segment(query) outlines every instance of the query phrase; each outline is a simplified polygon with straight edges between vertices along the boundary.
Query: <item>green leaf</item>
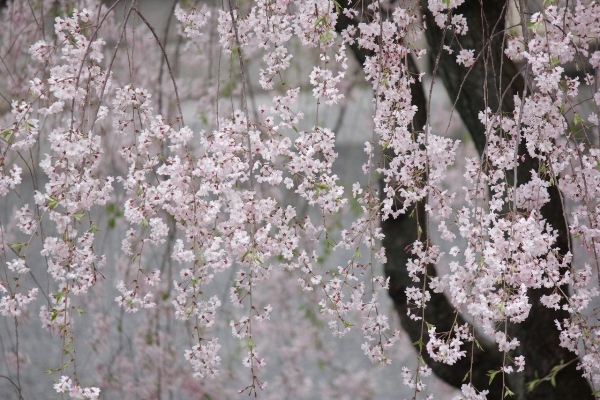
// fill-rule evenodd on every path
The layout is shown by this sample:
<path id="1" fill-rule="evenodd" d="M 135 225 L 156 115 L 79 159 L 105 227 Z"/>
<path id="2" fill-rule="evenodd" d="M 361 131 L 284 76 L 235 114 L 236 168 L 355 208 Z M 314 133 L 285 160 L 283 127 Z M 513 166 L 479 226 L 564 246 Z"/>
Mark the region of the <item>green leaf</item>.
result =
<path id="1" fill-rule="evenodd" d="M 483 347 L 481 345 L 476 338 L 475 340 L 474 338 L 475 345 L 477 346 L 479 350 L 484 351 Z"/>
<path id="2" fill-rule="evenodd" d="M 207 125 L 208 123 L 208 119 L 206 114 L 205 113 L 201 113 L 200 115 L 200 119 L 203 125 Z"/>
<path id="3" fill-rule="evenodd" d="M 489 380 L 489 384 L 491 384 L 495 377 L 498 373 L 500 371 L 494 370 L 489 370 L 487 374 L 490 378 Z"/>
<path id="4" fill-rule="evenodd" d="M 24 125 L 24 129 L 28 132 L 33 128 L 34 128 L 34 125 L 27 121 L 25 121 L 23 127 Z"/>
<path id="5" fill-rule="evenodd" d="M 82 211 L 81 212 L 73 214 L 73 217 L 79 222 L 81 221 L 81 217 L 82 219 L 85 215 L 85 213 L 86 212 Z"/>
<path id="6" fill-rule="evenodd" d="M 241 261 L 242 261 L 246 260 L 244 259 L 252 252 L 249 250 L 245 252 L 241 259 Z"/>
<path id="7" fill-rule="evenodd" d="M 532 381 L 527 384 L 528 386 L 528 392 L 529 392 L 533 391 L 538 384 L 539 383 L 539 379 L 537 379 Z"/>
<path id="8" fill-rule="evenodd" d="M 331 29 L 328 29 L 326 32 L 326 33 L 320 35 L 320 40 L 324 42 L 329 40 L 329 39 L 333 38 L 333 35 Z"/>
<path id="9" fill-rule="evenodd" d="M 505 390 L 504 398 L 505 398 L 509 396 L 514 396 L 514 393 L 507 387 L 505 387 L 506 391 Z"/>
<path id="10" fill-rule="evenodd" d="M 49 197 L 48 201 L 48 205 L 51 210 L 55 208 L 59 203 L 59 200 L 53 197 Z"/>
<path id="11" fill-rule="evenodd" d="M 12 248 L 18 253 L 19 253 L 24 245 L 26 245 L 26 243 L 18 242 L 13 242 L 15 243 L 11 243 L 10 246 Z"/>
<path id="12" fill-rule="evenodd" d="M 338 1 L 336 0 L 334 0 L 335 8 L 336 8 L 336 12 L 338 15 L 341 11 L 341 7 Z"/>
<path id="13" fill-rule="evenodd" d="M 496 304 L 496 308 L 503 314 L 504 314 L 505 308 L 505 306 L 503 302 L 501 302 Z"/>
<path id="14" fill-rule="evenodd" d="M 153 345 L 151 344 L 155 341 L 154 340 L 153 336 L 151 332 L 149 332 L 146 334 L 145 341 L 147 345 Z"/>
<path id="15" fill-rule="evenodd" d="M 64 296 L 64 294 L 63 292 L 59 292 L 57 293 L 52 295 L 53 299 L 54 297 L 57 303 L 61 301 L 63 296 Z"/>
<path id="16" fill-rule="evenodd" d="M 319 16 L 315 21 L 314 26 L 316 27 L 323 24 L 324 25 L 326 25 L 327 22 L 325 17 L 323 16 Z"/>
<path id="17" fill-rule="evenodd" d="M 345 327 L 349 327 L 356 326 L 348 321 L 344 320 L 343 322 L 345 326 Z"/>
<path id="18" fill-rule="evenodd" d="M 467 372 L 464 377 L 462 381 L 462 382 L 466 382 L 466 380 L 467 380 L 469 376 L 469 372 Z"/>

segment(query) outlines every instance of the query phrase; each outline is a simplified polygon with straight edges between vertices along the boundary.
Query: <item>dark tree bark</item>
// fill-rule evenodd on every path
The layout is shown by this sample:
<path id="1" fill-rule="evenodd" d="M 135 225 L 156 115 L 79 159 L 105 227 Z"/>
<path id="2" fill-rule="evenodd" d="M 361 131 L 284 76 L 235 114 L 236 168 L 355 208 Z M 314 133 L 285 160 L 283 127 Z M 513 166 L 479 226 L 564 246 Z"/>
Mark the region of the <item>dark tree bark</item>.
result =
<path id="1" fill-rule="evenodd" d="M 501 111 L 511 114 L 514 110 L 514 96 L 523 94 L 525 82 L 516 65 L 504 56 L 504 19 L 508 2 L 468 0 L 455 11 L 466 17 L 469 30 L 467 35 L 458 37 L 463 48 L 474 49 L 477 60 L 472 69 L 456 64 L 455 56 L 460 49 L 451 31 L 443 33 L 437 26 L 431 14 L 425 11 L 427 27 L 426 34 L 433 71 L 434 64 L 442 45 L 441 39 L 454 50 L 454 56 L 442 51 L 434 79 L 440 79 L 472 137 L 479 154 L 483 156 L 487 138 L 477 115 L 488 107 L 494 112 Z M 528 393 L 527 383 L 548 375 L 553 367 L 573 360 L 576 356 L 559 345 L 558 332 L 554 324 L 555 319 L 561 320 L 569 315 L 564 311 L 553 311 L 540 304 L 540 296 L 548 292 L 540 289 L 528 292 L 532 306 L 529 319 L 520 324 L 508 324 L 509 334 L 519 338 L 521 345 L 512 356 L 523 354 L 526 359 L 525 373 L 508 375 L 508 385 L 518 399 L 580 399 L 593 398 L 591 387 L 576 368 L 576 361 L 561 369 L 555 378 L 556 387 L 545 381 Z M 408 319 L 405 289 L 415 285 L 407 274 L 406 266 L 409 256 L 406 249 L 417 240 L 420 224 L 423 237 L 428 236 L 424 222 L 424 201 L 417 204 L 415 212 L 421 218 L 409 218 L 410 213 L 382 222 L 387 259 L 385 271 L 390 278 L 390 295 L 399 314 L 402 326 L 414 342 L 427 343 L 428 337 L 420 321 Z M 483 350 L 468 348 L 468 355 L 453 366 L 434 362 L 423 350 L 422 355 L 435 374 L 451 385 L 460 388 L 466 373 L 473 370 L 469 379 L 478 390 L 490 390 L 490 398 L 501 398 L 502 384 L 498 378 L 489 386 L 488 371 L 498 369 L 502 364 L 503 354 L 499 352 L 495 344 L 487 344 L 484 339 L 481 343 Z M 462 324 L 464 320 L 443 294 L 431 293 L 432 297 L 425 310 L 425 320 L 438 327 L 438 332 L 449 331 L 455 323 Z M 549 187 L 550 202 L 541 209 L 542 215 L 559 234 L 556 245 L 564 255 L 568 250 L 568 231 L 559 192 L 556 185 Z M 419 109 L 413 125 L 419 128 L 425 125 L 427 104 L 422 85 L 417 82 L 412 89 L 413 102 Z M 530 171 L 539 167 L 528 155 L 522 142 L 518 153 L 526 159 L 517 169 L 517 183 L 522 184 L 530 179 Z M 372 54 L 356 45 L 351 49 L 361 64 Z M 341 14 L 338 20 L 338 31 L 354 22 Z M 436 276 L 435 266 L 429 265 L 427 272 L 428 276 Z M 409 58 L 410 71 L 418 72 L 414 62 Z M 427 11 L 427 0 L 421 0 L 422 9 Z M 562 288 L 567 294 L 569 288 Z"/>

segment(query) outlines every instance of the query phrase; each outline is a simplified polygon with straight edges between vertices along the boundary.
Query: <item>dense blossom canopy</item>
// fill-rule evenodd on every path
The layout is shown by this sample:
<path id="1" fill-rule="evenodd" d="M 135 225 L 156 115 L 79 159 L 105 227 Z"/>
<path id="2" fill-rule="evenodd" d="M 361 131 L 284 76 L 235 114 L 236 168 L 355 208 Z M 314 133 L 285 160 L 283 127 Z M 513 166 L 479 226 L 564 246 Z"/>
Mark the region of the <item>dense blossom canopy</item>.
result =
<path id="1" fill-rule="evenodd" d="M 594 302 L 599 293 L 600 212 L 599 71 L 600 3 L 544 1 L 527 9 L 523 1 L 499 2 L 501 19 L 474 26 L 462 11 L 472 0 L 397 1 L 273 0 L 174 3 L 164 32 L 148 21 L 141 0 L 8 0 L 0 24 L 0 194 L 4 213 L 0 222 L 0 314 L 11 324 L 11 341 L 3 345 L 12 369 L 6 378 L 19 398 L 26 390 L 22 378 L 29 350 L 18 341 L 24 330 L 45 329 L 44 342 L 61 349 L 49 372 L 62 398 L 97 399 L 102 392 L 120 392 L 127 398 L 161 398 L 162 393 L 190 393 L 215 398 L 233 395 L 222 379 L 246 369 L 239 393 L 266 396 L 310 397 L 315 384 L 323 397 L 372 398 L 375 388 L 358 372 L 340 369 L 339 378 L 327 383 L 309 381 L 300 369 L 308 352 L 321 368 L 333 368 L 336 357 L 326 341 L 358 329 L 363 336 L 362 351 L 373 364 L 392 364 L 404 332 L 381 302 L 389 289 L 404 324 L 419 324 L 414 363 L 393 366 L 416 398 L 433 398 L 427 380 L 439 362 L 453 367 L 468 362 L 456 399 L 503 398 L 551 382 L 570 367 L 595 390 L 600 381 L 600 331 Z M 373 107 L 362 110 L 370 120 L 370 131 L 364 133 L 363 176 L 347 186 L 334 172 L 339 131 L 322 117 L 346 105 L 356 77 L 368 85 Z M 538 378 L 512 378 L 527 371 L 530 360 L 518 327 L 545 314 L 560 345 L 572 357 L 548 366 Z M 449 123 L 434 123 L 435 113 L 450 121 L 475 85 L 485 96 L 473 102 L 479 120 L 468 126 L 480 155 L 463 149 L 471 144 L 450 135 Z M 434 110 L 434 87 L 451 70 L 463 71 L 454 105 Z M 500 386 L 481 386 L 476 379 L 475 348 L 485 344 L 499 362 L 483 372 Z M 405 220 L 414 222 L 415 240 L 399 250 L 386 245 L 396 238 L 384 228 Z M 443 297 L 454 312 L 447 327 L 427 318 Z M 390 268 L 392 250 L 408 254 L 401 269 L 410 284 L 400 283 Z M 106 241 L 113 239 L 121 231 L 119 254 L 106 254 Z M 431 73 L 419 73 L 415 63 L 430 57 Z M 266 372 L 271 361 L 280 357 L 278 373 Z M 438 48 L 424 45 L 428 31 L 437 42 Z M 341 214 L 355 218 L 347 227 L 339 223 Z M 518 70 L 508 78 L 502 73 L 509 65 Z M 416 96 L 416 87 L 424 87 L 428 98 Z M 77 371 L 90 362 L 95 373 Z M 472 44 L 477 34 L 483 45 Z"/>

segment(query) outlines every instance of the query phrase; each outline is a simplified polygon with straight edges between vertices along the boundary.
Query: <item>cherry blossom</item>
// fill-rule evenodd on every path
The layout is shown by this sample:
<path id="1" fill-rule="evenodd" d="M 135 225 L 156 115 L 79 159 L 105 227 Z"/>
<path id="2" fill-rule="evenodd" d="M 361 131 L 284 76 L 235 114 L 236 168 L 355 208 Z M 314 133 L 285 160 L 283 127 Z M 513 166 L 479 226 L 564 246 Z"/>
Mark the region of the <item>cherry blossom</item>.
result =
<path id="1" fill-rule="evenodd" d="M 354 373 L 340 362 L 326 341 L 358 334 L 361 352 L 370 363 L 397 367 L 404 384 L 419 398 L 430 398 L 428 380 L 436 368 L 428 360 L 454 367 L 468 359 L 482 333 L 501 358 L 489 378 L 502 375 L 502 397 L 512 394 L 513 377 L 533 368 L 522 344 L 528 340 L 511 329 L 535 318 L 535 309 L 562 313 L 554 322 L 560 346 L 574 354 L 570 365 L 594 386 L 600 383 L 600 356 L 597 302 L 600 267 L 600 152 L 597 139 L 600 92 L 596 86 L 600 54 L 593 46 L 600 31 L 600 5 L 595 2 L 545 2 L 538 11 L 519 10 L 519 24 L 505 24 L 503 60 L 523 67 L 513 81 L 524 80 L 520 94 L 496 100 L 475 104 L 484 143 L 479 145 L 479 158 L 468 153 L 469 141 L 449 134 L 453 110 L 434 110 L 442 54 L 467 75 L 492 65 L 488 52 L 470 48 L 468 14 L 460 13 L 465 0 L 430 0 L 422 11 L 411 2 L 353 2 L 325 0 L 263 0 L 194 5 L 182 2 L 173 6 L 175 40 L 167 32 L 162 39 L 134 0 L 107 5 L 97 1 L 14 0 L 3 12 L 0 45 L 7 77 L 2 86 L 0 117 L 0 196 L 10 215 L 0 226 L 0 254 L 4 267 L 0 282 L 0 314 L 22 332 L 34 318 L 61 352 L 50 372 L 54 389 L 62 398 L 97 399 L 103 393 L 159 398 L 164 389 L 222 398 L 237 393 L 277 397 L 279 391 L 310 398 L 313 389 L 337 398 L 356 388 L 356 396 L 374 397 L 371 379 L 357 371 L 350 384 L 341 379 Z M 365 110 L 371 129 L 360 138 L 362 176 L 345 183 L 337 172 L 344 132 L 328 121 L 351 101 L 356 71 L 373 102 Z M 396 365 L 397 347 L 403 337 L 396 320 L 385 305 L 386 292 L 399 287 L 407 320 L 421 325 L 413 366 Z M 380 271 L 393 260 L 383 225 L 407 217 L 416 223 L 401 270 L 412 283 L 406 285 Z M 309 346 L 317 366 L 342 372 L 328 383 L 304 376 L 299 366 Z M 438 296 L 444 296 L 457 319 L 445 329 L 428 319 Z M 454 399 L 485 399 L 489 392 L 466 378 Z M 80 347 L 91 349 L 96 376 L 81 374 Z M 422 33 L 435 28 L 444 34 L 437 49 L 423 49 Z M 432 51 L 432 73 L 418 72 L 412 62 L 421 60 Z M 245 383 L 231 390 L 224 382 L 238 374 Z M 562 364 L 534 383 L 550 380 L 563 368 Z M 562 214 L 553 219 L 546 209 L 558 203 Z M 105 243 L 114 239 L 122 245 L 113 255 Z M 430 88 L 423 101 L 417 97 L 417 85 Z M 18 339 L 8 352 L 21 360 Z M 360 55 L 356 64 L 349 52 Z"/>

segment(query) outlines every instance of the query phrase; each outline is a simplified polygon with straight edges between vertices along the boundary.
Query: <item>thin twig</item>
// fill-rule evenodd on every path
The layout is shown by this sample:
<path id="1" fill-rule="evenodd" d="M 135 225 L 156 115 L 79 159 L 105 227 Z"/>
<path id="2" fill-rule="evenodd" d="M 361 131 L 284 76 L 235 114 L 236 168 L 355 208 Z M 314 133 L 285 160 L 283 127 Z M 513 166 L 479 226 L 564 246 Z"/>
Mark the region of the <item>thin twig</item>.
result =
<path id="1" fill-rule="evenodd" d="M 176 81 L 174 76 L 172 70 L 166 51 L 156 32 L 152 25 L 149 23 L 137 7 L 132 8 L 138 15 L 146 25 L 152 33 L 157 43 L 161 49 L 164 59 L 167 65 L 167 68 L 173 84 L 175 93 L 176 101 L 177 106 L 180 117 L 181 124 L 185 126 L 183 115 L 180 103 Z"/>
<path id="2" fill-rule="evenodd" d="M 109 65 L 106 71 L 106 76 L 103 82 L 102 87 L 100 91 L 100 96 L 98 106 L 95 111 L 94 116 L 92 119 L 92 124 L 89 131 L 92 131 L 94 127 L 97 120 L 97 116 L 104 97 L 105 92 L 108 81 L 110 76 L 110 72 L 118 51 L 121 42 L 124 36 L 128 21 L 132 11 L 135 4 L 136 3 L 132 3 L 124 18 L 123 25 L 119 38 L 115 46 L 115 50 L 109 63 Z M 117 0 L 113 6 L 109 9 L 106 15 L 113 10 L 121 0 Z"/>

